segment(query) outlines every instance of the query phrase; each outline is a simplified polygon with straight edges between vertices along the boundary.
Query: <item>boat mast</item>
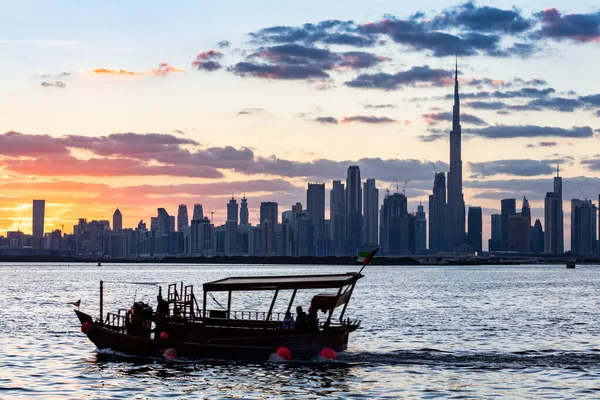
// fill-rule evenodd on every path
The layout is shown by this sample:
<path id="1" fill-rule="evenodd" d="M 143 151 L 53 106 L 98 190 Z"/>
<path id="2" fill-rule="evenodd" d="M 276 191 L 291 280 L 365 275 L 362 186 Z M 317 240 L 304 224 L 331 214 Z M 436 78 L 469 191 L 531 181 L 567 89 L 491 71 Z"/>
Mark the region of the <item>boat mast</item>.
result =
<path id="1" fill-rule="evenodd" d="M 100 284 L 100 321 L 102 324 L 103 320 L 103 282 L 101 279 Z"/>

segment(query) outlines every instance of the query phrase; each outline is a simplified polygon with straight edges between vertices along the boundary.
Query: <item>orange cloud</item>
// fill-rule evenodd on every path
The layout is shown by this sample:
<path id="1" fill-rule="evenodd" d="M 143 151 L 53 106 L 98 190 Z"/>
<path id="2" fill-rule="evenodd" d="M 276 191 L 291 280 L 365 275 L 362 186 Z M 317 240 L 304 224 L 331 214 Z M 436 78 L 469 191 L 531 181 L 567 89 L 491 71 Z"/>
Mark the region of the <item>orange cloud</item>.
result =
<path id="1" fill-rule="evenodd" d="M 135 76 L 166 76 L 171 73 L 184 73 L 186 70 L 176 67 L 162 61 L 157 68 L 153 68 L 146 72 L 142 72 L 130 71 L 122 69 L 117 70 L 115 69 L 97 68 L 92 70 L 91 73 L 95 75 L 122 76 L 128 77 Z"/>

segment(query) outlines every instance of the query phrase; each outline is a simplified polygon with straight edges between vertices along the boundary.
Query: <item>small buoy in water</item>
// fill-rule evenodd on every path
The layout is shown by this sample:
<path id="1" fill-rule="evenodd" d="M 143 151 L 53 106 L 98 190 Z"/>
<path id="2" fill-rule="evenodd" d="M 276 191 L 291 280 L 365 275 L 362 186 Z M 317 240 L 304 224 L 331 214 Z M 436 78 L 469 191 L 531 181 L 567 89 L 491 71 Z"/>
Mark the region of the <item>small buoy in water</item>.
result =
<path id="1" fill-rule="evenodd" d="M 177 351 L 173 348 L 169 348 L 164 351 L 163 355 L 166 361 L 172 361 L 176 359 L 177 357 Z"/>
<path id="2" fill-rule="evenodd" d="M 336 353 L 333 349 L 326 347 L 322 349 L 319 355 L 319 358 L 325 360 L 335 360 L 336 358 Z"/>
<path id="3" fill-rule="evenodd" d="M 90 333 L 93 329 L 93 324 L 89 322 L 85 322 L 81 325 L 81 329 L 82 333 L 86 334 L 86 335 Z"/>
<path id="4" fill-rule="evenodd" d="M 287 347 L 281 346 L 278 349 L 277 347 L 276 353 L 277 355 L 287 361 L 290 361 L 292 358 L 292 352 Z"/>
<path id="5" fill-rule="evenodd" d="M 160 339 L 163 340 L 168 340 L 169 338 L 169 336 L 168 332 L 164 332 L 164 331 L 160 333 Z"/>

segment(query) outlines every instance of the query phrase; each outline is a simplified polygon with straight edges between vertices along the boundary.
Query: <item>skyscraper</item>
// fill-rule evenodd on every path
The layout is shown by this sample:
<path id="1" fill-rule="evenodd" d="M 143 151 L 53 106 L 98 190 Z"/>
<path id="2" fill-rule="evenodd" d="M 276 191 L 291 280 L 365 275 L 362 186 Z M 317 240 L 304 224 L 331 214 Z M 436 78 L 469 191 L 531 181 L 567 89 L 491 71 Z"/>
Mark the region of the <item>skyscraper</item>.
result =
<path id="1" fill-rule="evenodd" d="M 502 239 L 501 241 L 502 233 L 502 221 L 501 214 L 492 214 L 490 223 L 491 225 L 491 237 L 488 242 L 488 251 L 490 252 L 501 251 L 502 247 Z"/>
<path id="2" fill-rule="evenodd" d="M 433 194 L 429 196 L 429 248 L 432 253 L 442 252 L 447 250 L 446 241 L 446 226 L 447 222 L 446 217 L 446 187 L 445 176 L 443 172 L 435 173 L 433 190 Z"/>
<path id="3" fill-rule="evenodd" d="M 156 231 L 157 231 L 162 234 L 166 234 L 171 231 L 170 230 L 170 217 L 165 208 L 158 208 L 157 212 L 156 227 Z"/>
<path id="4" fill-rule="evenodd" d="M 596 239 L 596 207 L 591 200 L 587 200 L 571 199 L 571 250 L 573 254 L 584 256 L 589 256 L 593 254 L 593 245 Z"/>
<path id="5" fill-rule="evenodd" d="M 45 200 L 33 200 L 32 230 L 32 236 L 35 238 L 43 238 L 44 234 L 45 207 Z"/>
<path id="6" fill-rule="evenodd" d="M 376 246 L 378 243 L 378 219 L 379 197 L 379 192 L 377 188 L 375 179 L 367 179 L 363 186 L 364 190 L 364 200 L 363 205 L 364 209 L 362 243 L 367 245 Z"/>
<path id="7" fill-rule="evenodd" d="M 189 221 L 187 209 L 187 205 L 183 204 L 180 204 L 178 208 L 177 223 L 177 231 L 179 232 L 183 232 L 183 228 L 188 227 L 189 225 Z"/>
<path id="8" fill-rule="evenodd" d="M 247 199 L 244 194 L 242 200 L 241 198 L 240 217 L 240 224 L 241 226 L 245 226 L 249 224 L 249 212 L 248 208 Z"/>
<path id="9" fill-rule="evenodd" d="M 416 219 L 416 230 L 415 249 L 417 254 L 421 254 L 426 252 L 427 246 L 427 228 L 426 213 L 424 212 L 424 208 L 420 202 L 417 208 Z"/>
<path id="10" fill-rule="evenodd" d="M 276 245 L 275 228 L 278 222 L 278 203 L 274 202 L 261 202 L 260 209 L 261 239 L 262 249 L 262 254 L 269 256 L 275 253 Z"/>
<path id="11" fill-rule="evenodd" d="M 414 226 L 415 220 L 414 216 L 409 216 L 407 209 L 407 197 L 403 194 L 396 193 L 392 194 L 386 194 L 382 207 L 381 236 L 382 253 L 392 255 L 410 254 L 411 252 L 409 248 L 411 243 L 414 243 Z"/>
<path id="12" fill-rule="evenodd" d="M 531 252 L 535 254 L 539 254 L 544 252 L 544 232 L 542 228 L 542 225 L 539 219 L 536 220 L 532 229 L 531 240 Z"/>
<path id="13" fill-rule="evenodd" d="M 309 183 L 306 194 L 307 198 L 307 207 L 308 217 L 313 227 L 313 244 L 316 246 L 317 241 L 324 238 L 325 203 L 325 183 Z"/>
<path id="14" fill-rule="evenodd" d="M 501 251 L 509 251 L 509 216 L 516 214 L 516 199 L 502 199 L 501 202 Z"/>
<path id="15" fill-rule="evenodd" d="M 450 170 L 448 174 L 448 198 L 447 202 L 448 236 L 448 245 L 452 250 L 456 247 L 463 246 L 465 242 L 465 207 L 464 198 L 462 190 L 462 175 L 461 142 L 460 108 L 459 91 L 459 86 L 457 76 L 457 66 L 456 64 L 455 77 L 453 120 L 452 130 L 450 133 Z"/>
<path id="16" fill-rule="evenodd" d="M 472 251 L 479 252 L 479 254 L 482 250 L 482 212 L 481 207 L 468 207 L 468 237 L 467 244 L 471 247 Z"/>
<path id="17" fill-rule="evenodd" d="M 331 192 L 330 193 L 330 209 L 331 231 L 331 238 L 333 246 L 332 253 L 335 255 L 343 255 L 345 252 L 346 228 L 346 216 L 345 193 L 344 184 L 338 180 L 334 180 Z"/>
<path id="18" fill-rule="evenodd" d="M 238 218 L 238 204 L 236 199 L 232 196 L 227 205 L 227 221 L 235 221 L 235 222 L 237 226 Z"/>
<path id="19" fill-rule="evenodd" d="M 559 175 L 559 170 L 557 166 L 557 175 L 554 179 L 554 190 L 546 194 L 544 205 L 544 240 L 545 238 L 544 252 L 551 254 L 560 254 L 564 253 L 563 211 L 562 206 L 562 179 Z"/>
<path id="20" fill-rule="evenodd" d="M 119 209 L 117 208 L 113 214 L 113 230 L 116 231 L 121 231 L 122 229 L 122 215 Z"/>
<path id="21" fill-rule="evenodd" d="M 528 200 L 524 196 L 522 204 L 522 209 L 521 213 L 515 213 L 508 216 L 508 250 L 523 253 L 529 253 L 531 250 L 531 222 L 530 209 Z"/>
<path id="22" fill-rule="evenodd" d="M 203 212 L 203 208 L 202 204 L 195 204 L 193 210 L 193 215 L 192 220 L 202 220 L 204 217 Z"/>
<path id="23" fill-rule="evenodd" d="M 362 227 L 362 192 L 360 171 L 359 166 L 350 166 L 347 171 L 346 188 L 346 255 L 357 255 L 361 243 Z"/>

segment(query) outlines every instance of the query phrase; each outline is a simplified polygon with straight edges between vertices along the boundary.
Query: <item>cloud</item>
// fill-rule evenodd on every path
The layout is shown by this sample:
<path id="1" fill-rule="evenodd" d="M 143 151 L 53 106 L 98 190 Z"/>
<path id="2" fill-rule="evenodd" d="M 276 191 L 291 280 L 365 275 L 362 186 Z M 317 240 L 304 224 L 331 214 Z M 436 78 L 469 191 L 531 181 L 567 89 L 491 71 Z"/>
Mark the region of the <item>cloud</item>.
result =
<path id="1" fill-rule="evenodd" d="M 266 110 L 262 108 L 245 108 L 237 113 L 237 115 L 250 115 L 261 114 L 266 113 Z"/>
<path id="2" fill-rule="evenodd" d="M 436 124 L 440 121 L 452 121 L 453 116 L 451 112 L 439 112 L 435 113 L 424 114 L 420 116 L 430 125 Z M 488 125 L 487 122 L 476 116 L 469 114 L 462 113 L 460 116 L 461 122 L 474 125 Z"/>
<path id="3" fill-rule="evenodd" d="M 556 141 L 541 141 L 536 144 L 528 144 L 527 147 L 554 147 L 558 145 L 558 142 Z"/>
<path id="4" fill-rule="evenodd" d="M 528 159 L 514 159 L 512 160 L 498 160 L 483 162 L 469 162 L 468 164 L 471 171 L 484 177 L 502 174 L 522 176 L 530 176 L 547 175 L 552 174 L 555 170 L 548 162 Z"/>
<path id="5" fill-rule="evenodd" d="M 40 78 L 65 78 L 70 76 L 74 73 L 70 72 L 60 72 L 62 73 L 52 74 L 45 74 L 40 76 Z"/>
<path id="6" fill-rule="evenodd" d="M 60 81 L 56 81 L 53 83 L 44 81 L 41 84 L 42 87 L 48 87 L 65 88 L 66 86 L 66 84 Z"/>
<path id="7" fill-rule="evenodd" d="M 338 120 L 336 118 L 332 117 L 318 117 L 313 120 L 322 124 L 338 124 Z"/>
<path id="8" fill-rule="evenodd" d="M 28 135 L 12 131 L 0 135 L 0 155 L 11 157 L 32 157 L 46 155 L 65 155 L 69 154 L 69 150 L 65 146 L 58 142 L 55 138 L 48 135 Z"/>
<path id="9" fill-rule="evenodd" d="M 580 95 L 579 100 L 587 104 L 594 106 L 600 106 L 600 94 L 595 94 L 593 95 L 581 96 Z"/>
<path id="10" fill-rule="evenodd" d="M 476 109 L 491 110 L 497 110 L 502 109 L 506 107 L 506 103 L 495 101 L 497 102 L 472 101 L 467 103 L 464 106 Z"/>
<path id="11" fill-rule="evenodd" d="M 498 8 L 485 6 L 478 7 L 472 2 L 467 2 L 458 6 L 446 10 L 432 20 L 432 25 L 437 28 L 453 29 L 458 26 L 470 31 L 489 32 L 499 32 L 511 34 L 518 34 L 528 30 L 532 27 L 532 22 L 524 17 L 519 10 L 515 9 L 509 10 L 503 10 Z"/>
<path id="12" fill-rule="evenodd" d="M 600 155 L 597 154 L 591 158 L 585 158 L 580 161 L 580 164 L 590 171 L 594 171 L 595 172 L 600 171 Z"/>
<path id="13" fill-rule="evenodd" d="M 574 112 L 575 109 L 582 106 L 582 102 L 577 99 L 573 99 L 558 97 L 553 98 L 542 98 L 533 100 L 523 107 L 519 108 L 535 111 L 540 111 L 544 109 L 557 111 L 564 112 Z"/>
<path id="14" fill-rule="evenodd" d="M 472 56 L 482 54 L 493 56 L 509 56 L 508 52 L 502 50 L 500 44 L 501 36 L 494 34 L 483 34 L 472 31 L 457 35 L 434 30 L 424 22 L 413 20 L 401 20 L 391 16 L 377 22 L 360 25 L 358 31 L 363 34 L 372 35 L 386 35 L 395 42 L 406 45 L 410 49 L 416 51 L 429 50 L 434 57 L 457 56 Z"/>
<path id="15" fill-rule="evenodd" d="M 421 141 L 426 142 L 431 142 L 444 139 L 448 139 L 448 134 L 446 133 L 438 132 L 434 132 L 427 135 L 421 135 L 418 137 Z"/>
<path id="16" fill-rule="evenodd" d="M 567 129 L 556 127 L 525 125 L 517 125 L 513 126 L 503 125 L 496 125 L 480 128 L 471 128 L 463 129 L 463 133 L 467 133 L 473 135 L 493 139 L 524 137 L 559 137 L 584 138 L 593 136 L 593 131 L 589 126 L 575 127 Z"/>
<path id="17" fill-rule="evenodd" d="M 217 43 L 217 46 L 220 48 L 226 48 L 230 47 L 230 42 L 226 40 L 222 40 Z"/>
<path id="18" fill-rule="evenodd" d="M 219 61 L 224 55 L 220 52 L 215 50 L 210 50 L 201 52 L 197 55 L 195 60 L 191 62 L 192 67 L 201 70 L 209 72 L 215 71 L 221 68 L 222 66 Z"/>
<path id="19" fill-rule="evenodd" d="M 298 80 L 303 80 L 313 78 L 328 78 L 329 74 L 317 67 L 302 65 L 279 65 L 259 64 L 247 62 L 240 62 L 228 69 L 228 70 L 240 76 L 244 77 L 248 76 L 267 79 Z"/>
<path id="20" fill-rule="evenodd" d="M 448 70 L 430 68 L 428 64 L 423 66 L 417 66 L 405 71 L 398 72 L 394 74 L 383 73 L 367 74 L 360 74 L 353 80 L 344 83 L 346 85 L 355 88 L 380 89 L 383 90 L 395 90 L 403 86 L 415 86 L 418 84 L 424 84 L 432 86 L 440 86 L 451 85 L 453 82 L 453 72 Z"/>
<path id="21" fill-rule="evenodd" d="M 130 71 L 122 69 L 118 70 L 101 68 L 92 69 L 91 73 L 95 75 L 118 76 L 160 76 L 166 76 L 172 73 L 181 73 L 185 72 L 185 70 L 175 67 L 167 63 L 161 62 L 157 68 L 153 68 L 146 72 L 140 72 Z"/>
<path id="22" fill-rule="evenodd" d="M 395 108 L 398 106 L 391 104 L 365 104 L 364 107 L 366 109 L 390 109 Z"/>
<path id="23" fill-rule="evenodd" d="M 577 42 L 584 42 L 600 41 L 600 12 L 585 14 L 568 14 L 564 15 L 555 8 L 549 8 L 541 12 L 535 14 L 541 23 L 542 27 L 537 33 L 540 37 L 562 40 L 568 39 Z"/>
<path id="24" fill-rule="evenodd" d="M 363 116 L 359 115 L 359 116 L 344 117 L 341 122 L 344 123 L 349 123 L 356 122 L 368 124 L 387 124 L 396 122 L 396 120 L 386 117 L 367 116 Z"/>

